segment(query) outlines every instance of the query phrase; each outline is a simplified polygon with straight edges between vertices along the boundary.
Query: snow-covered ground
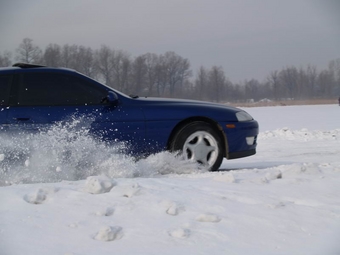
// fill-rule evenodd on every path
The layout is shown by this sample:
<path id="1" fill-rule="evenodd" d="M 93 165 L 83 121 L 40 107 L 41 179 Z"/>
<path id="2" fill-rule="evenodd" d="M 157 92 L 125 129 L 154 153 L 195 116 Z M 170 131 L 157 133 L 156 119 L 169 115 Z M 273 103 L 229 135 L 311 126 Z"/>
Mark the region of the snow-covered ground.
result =
<path id="1" fill-rule="evenodd" d="M 0 169 L 0 183 L 6 186 L 0 187 L 0 255 L 27 255 L 48 254 L 52 255 L 131 254 L 306 254 L 340 254 L 340 107 L 336 105 L 296 106 L 249 108 L 245 109 L 260 123 L 257 155 L 248 158 L 224 161 L 220 172 L 204 172 L 192 164 L 175 159 L 172 155 L 165 153 L 135 162 L 112 151 L 108 155 L 101 146 L 94 145 L 85 138 L 71 147 L 79 153 L 72 160 L 91 158 L 92 164 L 85 164 L 83 169 L 84 175 L 66 173 L 79 166 L 79 162 L 64 164 L 47 155 L 58 154 L 61 145 L 57 143 L 47 154 L 46 144 L 39 144 L 48 140 L 46 136 L 35 142 L 35 156 L 26 160 L 24 166 L 16 169 L 20 175 L 9 174 L 8 170 Z M 6 152 L 0 152 L 0 162 L 6 162 Z M 50 133 L 48 137 L 59 137 L 64 133 L 57 130 L 55 136 Z M 77 176 L 84 180 L 73 181 Z M 37 181 L 44 183 L 26 183 Z"/>

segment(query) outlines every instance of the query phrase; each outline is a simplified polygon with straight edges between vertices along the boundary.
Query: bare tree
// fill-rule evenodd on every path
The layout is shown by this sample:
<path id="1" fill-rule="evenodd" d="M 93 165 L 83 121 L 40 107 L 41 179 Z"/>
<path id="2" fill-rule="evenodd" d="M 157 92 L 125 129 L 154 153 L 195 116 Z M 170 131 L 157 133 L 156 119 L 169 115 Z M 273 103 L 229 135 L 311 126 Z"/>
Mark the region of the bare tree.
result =
<path id="1" fill-rule="evenodd" d="M 132 76 L 131 74 L 132 80 L 132 84 L 134 93 L 138 95 L 142 92 L 143 89 L 147 90 L 147 67 L 145 55 L 140 56 L 136 57 L 132 64 Z"/>
<path id="2" fill-rule="evenodd" d="M 113 54 L 113 50 L 108 47 L 109 46 L 104 45 L 98 50 L 97 50 L 95 54 L 96 58 L 96 67 L 99 75 L 101 75 L 104 81 L 104 83 L 108 86 L 113 87 L 113 60 L 112 62 Z"/>
<path id="3" fill-rule="evenodd" d="M 131 70 L 131 63 L 130 58 L 128 54 L 122 51 L 113 51 L 112 61 L 112 65 L 114 84 L 115 88 L 124 92 L 128 92 L 129 90 L 129 77 Z"/>
<path id="4" fill-rule="evenodd" d="M 32 39 L 28 38 L 24 38 L 22 42 L 16 50 L 17 54 L 16 59 L 19 61 L 27 63 L 39 63 L 41 59 L 42 52 L 40 48 L 32 43 L 33 41 Z"/>
<path id="5" fill-rule="evenodd" d="M 340 95 L 340 58 L 330 61 L 329 66 L 329 71 L 333 73 L 335 81 L 335 93 L 338 95 Z"/>
<path id="6" fill-rule="evenodd" d="M 79 55 L 79 50 L 80 46 L 73 44 L 75 45 L 68 46 L 70 45 L 64 45 L 63 50 L 63 58 L 65 66 L 65 67 L 77 70 L 79 70 L 81 65 Z"/>
<path id="7" fill-rule="evenodd" d="M 61 60 L 61 66 L 68 68 L 73 68 L 74 56 L 75 55 L 74 52 L 76 52 L 78 47 L 75 45 L 70 46 L 70 45 L 67 44 L 62 47 Z"/>
<path id="8" fill-rule="evenodd" d="M 167 79 L 169 86 L 170 97 L 174 97 L 175 95 L 175 89 L 177 85 L 177 91 L 181 89 L 184 81 L 189 77 L 191 76 L 190 64 L 188 60 L 183 58 L 175 53 L 176 52 L 166 52 L 164 55 L 165 61 L 165 65 L 167 73 Z"/>
<path id="9" fill-rule="evenodd" d="M 269 78 L 268 76 L 268 81 L 270 84 L 272 88 L 273 94 L 274 99 L 278 100 L 281 96 L 282 93 L 280 93 L 281 89 L 280 87 L 281 87 L 279 76 L 279 72 L 277 71 L 272 71 L 270 74 Z"/>
<path id="10" fill-rule="evenodd" d="M 220 102 L 224 95 L 223 91 L 226 79 L 225 74 L 222 68 L 223 67 L 213 66 L 209 72 L 209 91 L 211 101 Z"/>
<path id="11" fill-rule="evenodd" d="M 158 65 L 159 59 L 158 55 L 156 54 L 148 53 L 142 56 L 145 60 L 146 69 L 147 83 L 148 84 L 147 86 L 148 94 L 151 95 L 156 95 L 156 93 L 155 88 L 159 88 L 158 87 L 157 81 L 158 82 L 156 70 L 156 66 Z"/>
<path id="12" fill-rule="evenodd" d="M 76 70 L 92 78 L 95 78 L 96 76 L 96 72 L 94 55 L 93 50 L 89 47 L 79 46 L 78 49 L 76 56 L 77 64 Z"/>
<path id="13" fill-rule="evenodd" d="M 257 95 L 259 99 L 273 99 L 273 91 L 272 86 L 268 80 L 267 82 L 259 83 L 258 88 L 258 95 Z"/>
<path id="14" fill-rule="evenodd" d="M 305 70 L 301 67 L 300 67 L 298 71 L 297 78 L 297 85 L 295 93 L 295 98 L 300 99 L 305 99 L 307 98 L 308 90 L 308 78 Z"/>
<path id="15" fill-rule="evenodd" d="M 289 96 L 292 100 L 296 95 L 298 78 L 298 72 L 296 68 L 297 67 L 289 67 L 285 69 L 283 69 L 280 73 L 280 78 L 283 85 L 287 90 L 288 94 L 288 98 Z"/>
<path id="16" fill-rule="evenodd" d="M 2 55 L 1 53 L 0 56 L 0 67 L 7 67 L 11 65 L 11 54 L 10 52 L 6 52 Z"/>
<path id="17" fill-rule="evenodd" d="M 167 80 L 167 72 L 166 63 L 164 55 L 160 55 L 157 60 L 157 63 L 155 67 L 156 84 L 157 94 L 155 95 L 160 96 L 165 96 L 165 89 L 168 83 Z"/>
<path id="18" fill-rule="evenodd" d="M 335 85 L 334 74 L 328 70 L 323 70 L 319 75 L 317 81 L 319 89 L 319 95 L 324 98 L 330 98 L 333 96 L 334 92 Z"/>
<path id="19" fill-rule="evenodd" d="M 245 99 L 244 87 L 239 84 L 237 84 L 233 85 L 235 84 L 232 85 L 233 89 L 233 94 L 232 101 L 235 102 L 243 102 Z"/>
<path id="20" fill-rule="evenodd" d="M 60 67 L 61 65 L 61 48 L 59 45 L 55 44 L 49 44 L 46 48 L 44 53 L 43 56 L 42 63 L 48 66 L 55 67 Z"/>
<path id="21" fill-rule="evenodd" d="M 329 70 L 334 72 L 336 76 L 336 80 L 337 78 L 339 81 L 340 77 L 340 58 L 333 60 L 330 61 L 329 66 Z"/>
<path id="22" fill-rule="evenodd" d="M 308 65 L 306 72 L 307 77 L 308 81 L 307 86 L 307 96 L 308 98 L 312 98 L 315 97 L 316 93 L 316 84 L 318 75 L 317 68 L 314 66 Z"/>
<path id="23" fill-rule="evenodd" d="M 253 100 L 258 101 L 260 98 L 259 92 L 260 84 L 256 79 L 251 79 L 250 81 L 246 81 L 245 84 L 245 97 L 248 99 L 255 99 Z"/>
<path id="24" fill-rule="evenodd" d="M 199 70 L 198 71 L 195 82 L 196 93 L 197 99 L 198 99 L 202 100 L 207 98 L 206 94 L 208 86 L 209 79 L 208 72 L 205 67 L 201 66 Z"/>

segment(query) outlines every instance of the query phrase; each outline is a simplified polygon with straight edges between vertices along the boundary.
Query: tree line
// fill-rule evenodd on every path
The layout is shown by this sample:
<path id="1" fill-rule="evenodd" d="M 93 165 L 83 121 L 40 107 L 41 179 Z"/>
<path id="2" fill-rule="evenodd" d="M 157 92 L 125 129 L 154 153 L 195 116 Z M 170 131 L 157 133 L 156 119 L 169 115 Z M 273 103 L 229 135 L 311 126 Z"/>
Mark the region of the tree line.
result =
<path id="1" fill-rule="evenodd" d="M 74 69 L 109 86 L 125 93 L 143 96 L 171 97 L 195 99 L 217 102 L 237 102 L 258 101 L 264 99 L 276 100 L 325 99 L 334 98 L 340 96 L 340 58 L 330 61 L 327 69 L 319 70 L 313 65 L 297 68 L 293 66 L 286 67 L 281 70 L 271 71 L 265 80 L 261 82 L 255 79 L 247 80 L 237 83 L 232 83 L 227 77 L 225 72 L 221 66 L 213 66 L 209 68 L 201 66 L 194 76 L 191 69 L 189 60 L 171 51 L 160 54 L 148 53 L 135 57 L 122 50 L 117 50 L 105 45 L 96 50 L 80 45 L 67 45 L 49 44 L 44 50 L 34 44 L 32 39 L 25 37 L 14 53 L 15 62 L 21 62 L 44 65 L 54 67 L 64 67 Z M 0 53 L 0 66 L 4 67 L 12 65 L 13 52 Z"/>

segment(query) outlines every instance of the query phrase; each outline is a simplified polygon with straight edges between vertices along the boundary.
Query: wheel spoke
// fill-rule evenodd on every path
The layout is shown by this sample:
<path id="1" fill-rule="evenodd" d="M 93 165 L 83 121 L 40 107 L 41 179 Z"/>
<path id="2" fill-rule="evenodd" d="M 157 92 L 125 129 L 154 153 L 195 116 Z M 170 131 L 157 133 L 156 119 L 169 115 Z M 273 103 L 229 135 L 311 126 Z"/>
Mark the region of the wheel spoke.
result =
<path id="1" fill-rule="evenodd" d="M 208 133 L 203 131 L 198 131 L 190 136 L 185 143 L 183 148 L 186 153 L 186 155 L 185 155 L 187 159 L 194 160 L 200 163 L 209 167 L 214 164 L 216 160 L 218 152 L 218 149 L 216 140 Z"/>

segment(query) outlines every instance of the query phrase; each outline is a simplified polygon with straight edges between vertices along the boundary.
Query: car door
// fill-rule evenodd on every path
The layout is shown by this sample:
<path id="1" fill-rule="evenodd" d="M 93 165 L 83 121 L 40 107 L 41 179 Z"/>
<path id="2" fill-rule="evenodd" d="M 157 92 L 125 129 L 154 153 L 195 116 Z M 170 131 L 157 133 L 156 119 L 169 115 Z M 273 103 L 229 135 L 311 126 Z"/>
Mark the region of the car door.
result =
<path id="1" fill-rule="evenodd" d="M 7 131 L 8 127 L 8 119 L 7 119 L 9 95 L 10 83 L 12 79 L 12 76 L 8 74 L 6 75 L 0 75 L 0 133 Z"/>
<path id="2" fill-rule="evenodd" d="M 62 72 L 42 72 L 36 71 L 23 73 L 16 77 L 13 88 L 11 92 L 10 108 L 8 114 L 9 129 L 13 132 L 18 133 L 22 133 L 43 132 L 53 128 L 56 123 L 69 124 L 75 121 L 78 123 L 75 128 L 88 128 L 90 133 L 106 141 L 125 141 L 132 145 L 131 150 L 138 151 L 140 147 L 139 143 L 145 139 L 145 128 L 144 117 L 140 110 L 123 104 L 114 105 L 102 102 L 108 94 L 109 89 L 102 85 L 75 72 L 66 73 Z"/>

